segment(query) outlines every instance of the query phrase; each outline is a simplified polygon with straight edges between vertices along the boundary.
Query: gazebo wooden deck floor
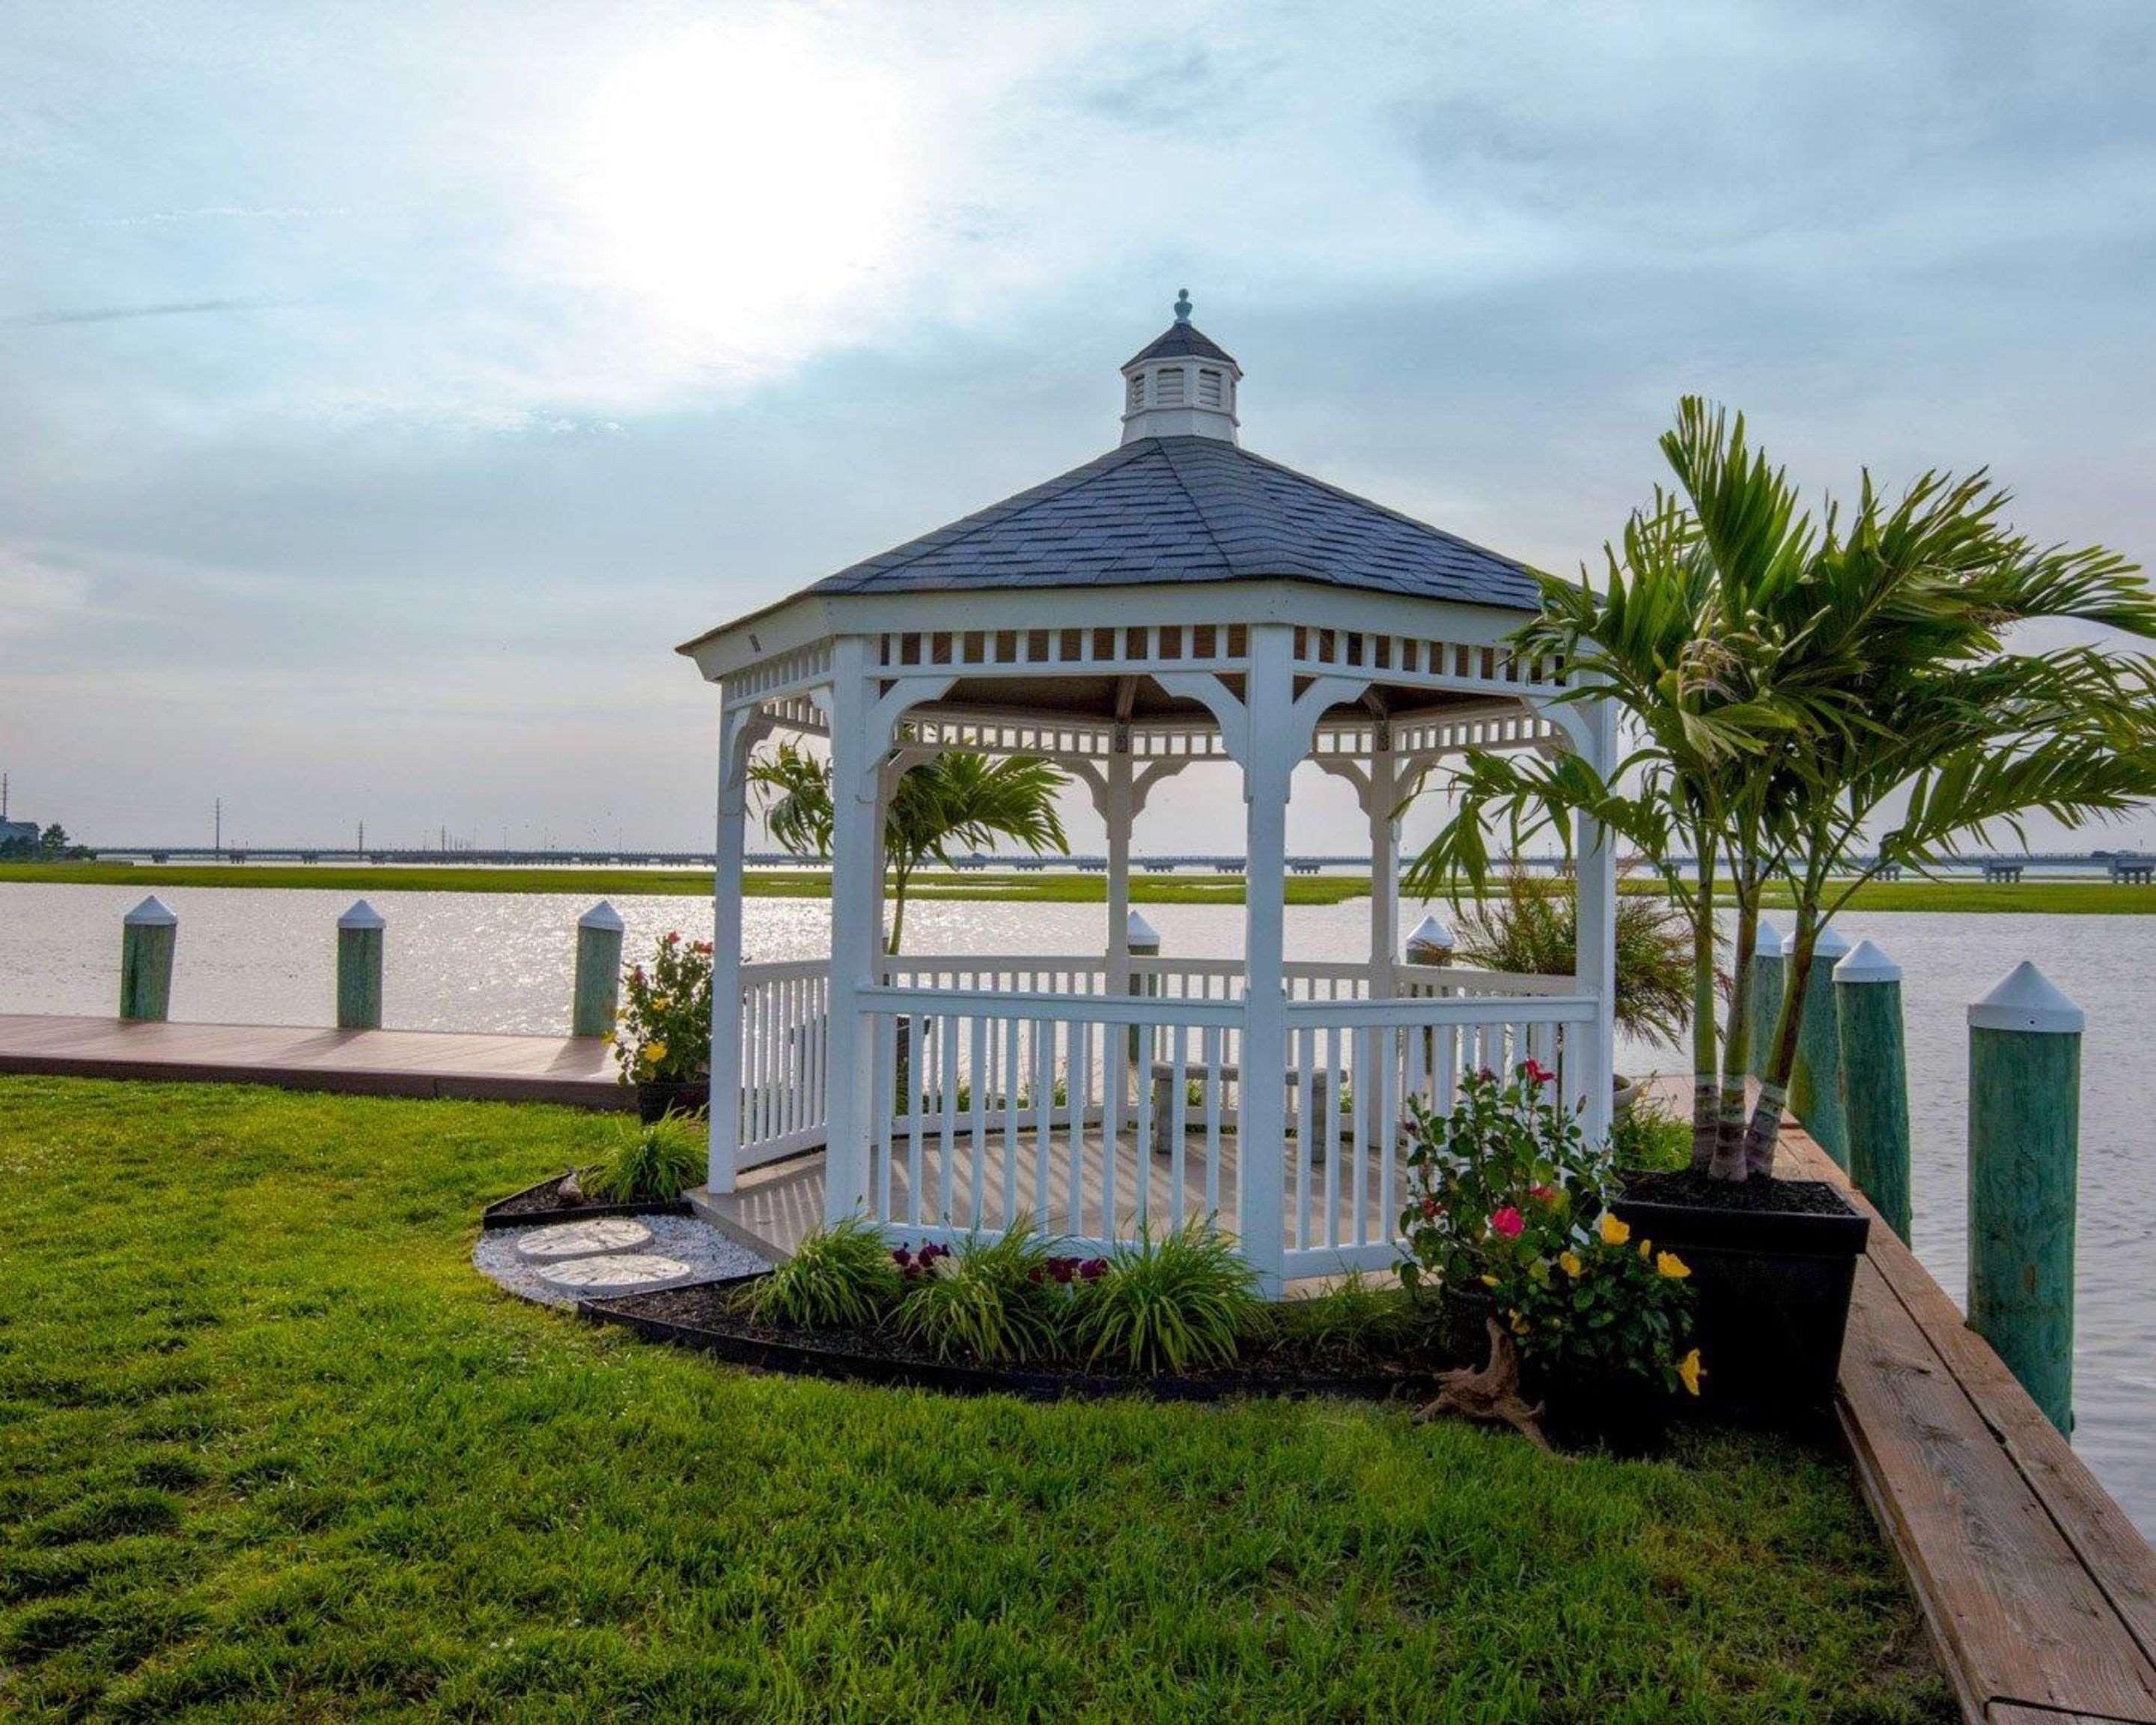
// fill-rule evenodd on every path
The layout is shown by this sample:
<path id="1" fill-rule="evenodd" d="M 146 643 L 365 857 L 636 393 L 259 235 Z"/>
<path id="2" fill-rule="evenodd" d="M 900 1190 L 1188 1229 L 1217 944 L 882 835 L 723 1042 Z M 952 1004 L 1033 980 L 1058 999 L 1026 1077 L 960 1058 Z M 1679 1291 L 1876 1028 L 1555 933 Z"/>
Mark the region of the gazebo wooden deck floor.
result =
<path id="1" fill-rule="evenodd" d="M 732 1194 L 692 1194 L 697 1211 L 727 1234 L 757 1250 L 783 1257 L 824 1218 L 825 1166 L 823 1152 L 811 1153 L 742 1173 Z M 1017 1210 L 1039 1217 L 1050 1233 L 1101 1239 L 1113 1231 L 1104 1225 L 1103 1137 L 1097 1125 L 1086 1132 L 1082 1166 L 1082 1210 L 1075 1227 L 1068 1208 L 1068 1166 L 1052 1168 L 1050 1206 L 1034 1204 L 1029 1180 L 1021 1180 L 1014 1196 Z M 1156 1235 L 1176 1224 L 1174 1163 L 1168 1155 L 1138 1153 L 1134 1131 L 1119 1132 L 1116 1210 L 1128 1233 L 1137 1210 L 1132 1170 L 1142 1163 L 1148 1169 L 1146 1219 Z M 1194 1131 L 1187 1142 L 1182 1177 L 1183 1219 L 1214 1217 L 1231 1228 L 1236 1214 L 1237 1185 L 1231 1134 L 1215 1192 L 1209 1187 L 1201 1134 Z M 1312 1238 L 1353 1237 L 1353 1220 L 1348 1148 L 1343 1140 L 1333 1209 L 1337 1232 L 1327 1232 L 1322 1161 L 1311 1169 L 1309 1210 Z M 932 1221 L 939 1210 L 943 1183 L 941 1144 L 925 1142 L 922 1149 L 923 1218 Z M 990 1208 L 1000 1218 L 1001 1131 L 990 1132 L 983 1178 Z M 971 1189 L 974 1163 L 970 1143 L 961 1138 L 952 1157 L 952 1186 L 963 1211 Z M 1286 1222 L 1291 1245 L 1301 1214 L 1299 1174 L 1292 1144 L 1286 1160 Z M 892 1214 L 912 1214 L 903 1140 L 892 1170 Z M 1363 1183 L 1365 1230 L 1376 1229 L 1378 1171 L 1374 1160 L 1367 1160 Z M 1404 1171 L 1394 1172 L 1396 1191 Z M 904 1223 L 890 1224 L 902 1235 Z M 1021 1129 L 1022 1145 L 1032 1135 Z"/>

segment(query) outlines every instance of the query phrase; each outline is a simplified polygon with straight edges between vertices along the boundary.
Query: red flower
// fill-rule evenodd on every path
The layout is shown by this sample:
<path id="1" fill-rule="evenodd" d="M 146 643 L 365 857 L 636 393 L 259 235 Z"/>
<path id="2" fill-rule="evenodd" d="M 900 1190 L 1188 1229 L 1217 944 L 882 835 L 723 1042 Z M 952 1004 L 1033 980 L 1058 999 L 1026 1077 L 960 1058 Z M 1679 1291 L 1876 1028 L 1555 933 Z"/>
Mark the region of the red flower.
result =
<path id="1" fill-rule="evenodd" d="M 1524 1219 L 1517 1207 L 1506 1205 L 1496 1211 L 1490 1217 L 1490 1225 L 1493 1232 L 1507 1240 L 1517 1238 L 1524 1228 Z"/>
<path id="2" fill-rule="evenodd" d="M 664 937 L 664 943 L 669 947 L 678 945 L 681 937 L 679 931 L 669 931 Z"/>
<path id="3" fill-rule="evenodd" d="M 1434 1218 L 1440 1213 L 1441 1206 L 1434 1196 L 1425 1196 L 1421 1201 L 1420 1208 L 1422 1214 L 1426 1218 Z"/>
<path id="4" fill-rule="evenodd" d="M 1524 1074 L 1532 1083 L 1537 1086 L 1552 1084 L 1556 1081 L 1557 1074 L 1544 1068 L 1536 1060 L 1531 1058 L 1524 1063 L 1522 1070 Z"/>
<path id="5" fill-rule="evenodd" d="M 894 1249 L 891 1255 L 894 1261 L 901 1270 L 910 1267 L 912 1261 L 912 1255 L 906 1248 L 902 1246 Z"/>
<path id="6" fill-rule="evenodd" d="M 1546 1184 L 1538 1184 L 1530 1189 L 1528 1195 L 1538 1202 L 1546 1205 L 1553 1204 L 1556 1202 L 1558 1195 L 1554 1189 Z"/>
<path id="7" fill-rule="evenodd" d="M 1110 1266 L 1107 1259 L 1101 1257 L 1095 1257 L 1085 1260 L 1078 1266 L 1078 1272 L 1081 1279 L 1089 1282 L 1096 1281 L 1106 1274 Z"/>

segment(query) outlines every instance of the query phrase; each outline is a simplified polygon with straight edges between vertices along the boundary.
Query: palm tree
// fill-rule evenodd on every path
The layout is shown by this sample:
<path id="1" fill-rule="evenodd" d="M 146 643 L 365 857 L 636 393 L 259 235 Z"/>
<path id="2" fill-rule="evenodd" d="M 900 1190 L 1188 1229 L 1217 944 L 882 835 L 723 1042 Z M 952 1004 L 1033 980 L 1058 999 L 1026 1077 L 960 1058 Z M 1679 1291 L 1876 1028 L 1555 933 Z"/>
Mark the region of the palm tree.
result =
<path id="1" fill-rule="evenodd" d="M 1607 781 L 1578 756 L 1543 760 L 1474 750 L 1456 775 L 1455 816 L 1417 860 L 1409 887 L 1430 895 L 1460 878 L 1481 893 L 1490 879 L 1485 824 L 1496 819 L 1510 826 L 1514 850 L 1551 827 L 1568 843 L 1570 816 L 1595 819 L 1657 874 L 1691 930 L 1694 1162 L 1704 1167 L 1724 1130 L 1741 1131 L 1743 1117 L 1741 1060 L 1721 1056 L 1715 1009 L 1719 967 L 1716 910 L 1724 868 L 1732 872 L 1742 910 L 1735 988 L 1741 1004 L 1756 924 L 1763 801 L 1756 793 L 1756 766 L 1797 722 L 1746 674 L 1760 658 L 1732 639 L 1745 619 L 1731 614 L 1729 594 L 1789 580 L 1811 536 L 1784 477 L 1747 450 L 1741 419 L 1731 435 L 1721 415 L 1688 398 L 1661 445 L 1680 482 L 1681 495 L 1656 490 L 1650 505 L 1630 516 L 1617 546 L 1605 546 L 1604 584 L 1543 578 L 1543 613 L 1515 636 L 1520 650 L 1566 663 L 1573 686 L 1563 700 L 1614 701 L 1629 749 Z M 1732 1109 L 1725 1095 L 1732 1077 L 1738 1087 Z M 1743 1036 L 1742 1006 L 1729 1030 Z"/>
<path id="2" fill-rule="evenodd" d="M 1805 981 L 1819 932 L 1864 880 L 1889 863 L 1922 868 L 2038 809 L 2072 823 L 2156 795 L 2156 676 L 2146 656 L 2118 660 L 2087 648 L 2010 654 L 2004 631 L 2018 621 L 2066 617 L 2156 635 L 2156 608 L 2130 566 L 2103 549 L 2039 548 L 1998 521 L 2008 498 L 1985 479 L 1925 475 L 1889 509 L 1866 479 L 1847 527 L 1830 506 L 1817 530 L 1798 510 L 1794 490 L 1720 413 L 1688 398 L 1661 445 L 1679 485 L 1631 518 L 1602 589 L 1548 582 L 1543 615 L 1517 634 L 1522 649 L 1567 660 L 1576 676 L 1568 700 L 1611 699 L 1634 746 L 1607 783 L 1578 759 L 1537 762 L 1478 752 L 1466 758 L 1455 816 L 1415 865 L 1424 891 L 1455 873 L 1477 882 L 1488 872 L 1485 822 L 1508 821 L 1516 840 L 1579 814 L 1598 819 L 1661 872 L 1695 934 L 1695 1164 L 1726 1180 L 1769 1171 L 1801 1023 Z M 1747 1122 L 1742 1066 L 1748 1017 L 1760 892 L 1770 880 L 1789 886 L 1798 927 L 1759 1097 Z M 1717 906 L 1723 876 L 1738 915 L 1729 1020 L 1718 1045 L 1712 1019 Z M 1864 835 L 1897 803 L 1907 806 L 1867 865 L 1857 861 Z M 1698 862 L 1687 879 L 1676 860 L 1687 845 Z"/>
<path id="3" fill-rule="evenodd" d="M 1819 933 L 1864 882 L 1890 865 L 1925 870 L 2001 826 L 2020 839 L 2025 816 L 2039 809 L 2070 825 L 2121 813 L 2156 795 L 2156 663 L 2145 655 L 2113 655 L 2085 646 L 2010 652 L 2005 634 L 2014 624 L 2048 619 L 2097 623 L 2143 638 L 2156 636 L 2156 606 L 2133 565 L 2102 547 L 2039 547 L 1999 521 L 2010 497 L 1980 473 L 1964 479 L 1928 472 L 1890 509 L 1864 476 L 1858 506 L 1845 531 L 1832 521 L 1801 582 L 1761 599 L 1763 632 L 1785 643 L 1784 657 L 1769 676 L 1813 686 L 1830 680 L 1836 699 L 1814 706 L 1802 739 L 1769 763 L 1780 836 L 1771 864 L 1795 900 L 1796 928 L 1759 1095 L 1740 1143 L 1720 1145 L 1714 1171 L 1726 1178 L 1769 1173 L 1804 1014 L 1805 984 Z M 1868 861 L 1863 835 L 1888 821 Z"/>
<path id="4" fill-rule="evenodd" d="M 931 860 L 950 864 L 950 846 L 980 847 L 1000 836 L 1014 839 L 1036 855 L 1050 850 L 1067 855 L 1067 840 L 1055 808 L 1055 797 L 1070 781 L 1047 761 L 1021 754 L 993 760 L 971 752 L 945 752 L 906 770 L 892 794 L 885 816 L 884 845 L 893 911 L 887 952 L 900 952 L 908 887 L 915 870 Z M 762 793 L 762 813 L 773 840 L 794 855 L 829 856 L 834 817 L 829 764 L 789 743 L 781 743 L 773 757 L 751 764 L 750 777 Z"/>

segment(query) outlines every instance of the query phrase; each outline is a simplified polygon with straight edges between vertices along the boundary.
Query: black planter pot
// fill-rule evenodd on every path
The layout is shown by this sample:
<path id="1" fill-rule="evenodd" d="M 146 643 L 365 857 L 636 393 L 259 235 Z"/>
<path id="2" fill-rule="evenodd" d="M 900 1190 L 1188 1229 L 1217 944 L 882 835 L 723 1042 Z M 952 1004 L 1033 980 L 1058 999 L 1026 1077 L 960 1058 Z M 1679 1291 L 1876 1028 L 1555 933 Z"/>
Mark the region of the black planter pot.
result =
<path id="1" fill-rule="evenodd" d="M 654 1124 L 670 1116 L 700 1117 L 708 1114 L 710 1081 L 707 1077 L 685 1081 L 639 1081 L 636 1085 L 639 1115 L 643 1124 Z"/>
<path id="2" fill-rule="evenodd" d="M 1553 1378 L 1540 1388 L 1543 1430 L 1554 1446 L 1564 1450 L 1602 1449 L 1619 1456 L 1635 1457 L 1656 1454 L 1666 1446 L 1672 1407 L 1671 1397 L 1659 1387 L 1632 1374 L 1613 1379 Z"/>
<path id="3" fill-rule="evenodd" d="M 1612 1209 L 1635 1233 L 1679 1256 L 1691 1268 L 1700 1348 L 1706 1371 L 1701 1403 L 1717 1412 L 1786 1425 L 1806 1425 L 1831 1405 L 1856 1269 L 1868 1238 L 1868 1220 L 1824 1182 L 1782 1182 L 1774 1208 L 1747 1200 L 1737 1189 L 1718 1194 L 1697 1175 L 1635 1175 Z"/>

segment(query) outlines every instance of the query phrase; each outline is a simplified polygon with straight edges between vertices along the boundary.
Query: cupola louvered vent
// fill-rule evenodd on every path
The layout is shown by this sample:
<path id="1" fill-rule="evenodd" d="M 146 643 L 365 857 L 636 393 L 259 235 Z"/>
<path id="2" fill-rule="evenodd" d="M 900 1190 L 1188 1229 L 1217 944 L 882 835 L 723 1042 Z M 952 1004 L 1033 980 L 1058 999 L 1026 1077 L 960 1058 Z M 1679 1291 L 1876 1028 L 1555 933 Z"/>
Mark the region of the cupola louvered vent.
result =
<path id="1" fill-rule="evenodd" d="M 1184 402 L 1184 373 L 1179 369 L 1164 369 L 1156 374 L 1156 406 L 1180 407 Z"/>
<path id="2" fill-rule="evenodd" d="M 1224 387 L 1222 373 L 1216 369 L 1201 368 L 1199 373 L 1198 403 L 1203 407 L 1218 408 L 1224 405 Z"/>

